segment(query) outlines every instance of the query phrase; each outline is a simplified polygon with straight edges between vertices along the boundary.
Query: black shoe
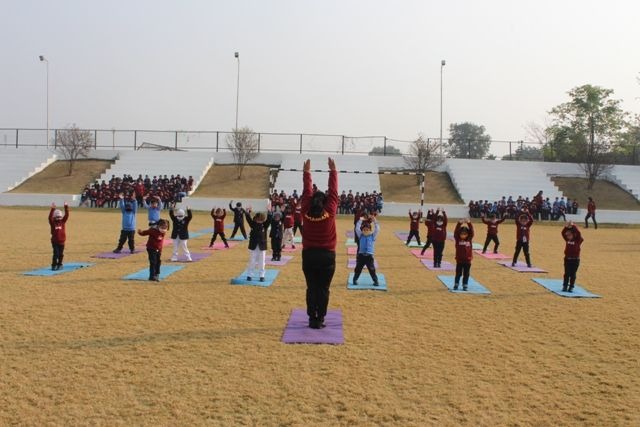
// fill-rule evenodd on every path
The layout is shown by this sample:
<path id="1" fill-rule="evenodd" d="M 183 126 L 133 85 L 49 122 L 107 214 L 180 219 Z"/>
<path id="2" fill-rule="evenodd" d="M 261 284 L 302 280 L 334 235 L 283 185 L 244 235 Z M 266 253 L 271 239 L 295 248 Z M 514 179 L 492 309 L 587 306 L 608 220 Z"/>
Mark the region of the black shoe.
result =
<path id="1" fill-rule="evenodd" d="M 259 281 L 262 282 L 266 281 L 265 280 L 265 277 L 260 277 Z"/>
<path id="2" fill-rule="evenodd" d="M 463 285 L 463 286 L 462 290 L 465 291 L 469 290 L 468 289 L 468 286 L 467 285 Z"/>
<path id="3" fill-rule="evenodd" d="M 58 269 L 57 266 L 58 265 L 52 265 L 51 268 L 52 271 L 56 271 Z"/>
<path id="4" fill-rule="evenodd" d="M 373 286 L 377 286 L 375 287 L 379 286 L 379 282 L 377 280 L 373 282 Z"/>
<path id="5" fill-rule="evenodd" d="M 567 292 L 568 288 L 565 286 L 562 287 L 562 292 Z"/>
<path id="6" fill-rule="evenodd" d="M 247 281 L 251 281 L 253 279 L 249 276 L 247 276 L 246 279 Z"/>
<path id="7" fill-rule="evenodd" d="M 60 270 L 63 269 L 63 264 L 58 264 L 56 270 Z"/>
<path id="8" fill-rule="evenodd" d="M 421 252 L 421 256 L 423 256 L 425 252 L 424 250 L 422 251 Z"/>
<path id="9" fill-rule="evenodd" d="M 132 254 L 136 251 L 134 249 L 130 249 L 130 253 Z"/>
<path id="10" fill-rule="evenodd" d="M 493 251 L 494 254 L 498 254 L 498 251 L 496 250 Z"/>
<path id="11" fill-rule="evenodd" d="M 353 280 L 352 285 L 353 286 L 357 286 L 358 284 L 357 280 Z"/>
<path id="12" fill-rule="evenodd" d="M 528 269 L 529 268 L 532 268 L 532 264 L 527 264 Z"/>
<path id="13" fill-rule="evenodd" d="M 516 263 L 514 262 L 512 262 L 511 266 L 514 267 L 516 266 Z"/>
<path id="14" fill-rule="evenodd" d="M 153 277 L 153 281 L 159 282 L 160 280 L 159 275 L 157 275 Z"/>
<path id="15" fill-rule="evenodd" d="M 454 284 L 453 290 L 458 290 L 459 286 L 458 284 Z"/>
<path id="16" fill-rule="evenodd" d="M 567 292 L 572 293 L 574 288 L 575 287 L 571 286 L 569 287 Z"/>
<path id="17" fill-rule="evenodd" d="M 121 248 L 117 248 L 113 250 L 113 253 L 121 253 Z"/>
<path id="18" fill-rule="evenodd" d="M 484 250 L 483 249 L 482 254 L 486 254 L 486 250 Z M 495 253 L 495 252 L 494 251 L 494 253 Z"/>
<path id="19" fill-rule="evenodd" d="M 319 329 L 322 327 L 320 322 L 318 321 L 320 320 L 313 318 L 315 319 L 309 319 L 309 328 L 315 329 Z"/>
<path id="20" fill-rule="evenodd" d="M 229 245 L 227 244 L 225 244 L 225 248 L 228 249 L 229 249 Z"/>

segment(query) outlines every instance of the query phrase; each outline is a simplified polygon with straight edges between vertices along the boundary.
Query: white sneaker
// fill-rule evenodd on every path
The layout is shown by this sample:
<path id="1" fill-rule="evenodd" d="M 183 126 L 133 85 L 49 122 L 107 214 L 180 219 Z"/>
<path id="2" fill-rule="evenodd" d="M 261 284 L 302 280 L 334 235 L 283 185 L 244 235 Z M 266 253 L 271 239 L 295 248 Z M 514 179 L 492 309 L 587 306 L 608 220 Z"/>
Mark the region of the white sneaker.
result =
<path id="1" fill-rule="evenodd" d="M 178 258 L 174 256 L 172 257 L 171 257 L 170 261 L 173 262 L 177 262 L 178 260 Z"/>
<path id="2" fill-rule="evenodd" d="M 191 257 L 187 257 L 186 260 L 188 262 L 193 262 L 192 258 Z"/>

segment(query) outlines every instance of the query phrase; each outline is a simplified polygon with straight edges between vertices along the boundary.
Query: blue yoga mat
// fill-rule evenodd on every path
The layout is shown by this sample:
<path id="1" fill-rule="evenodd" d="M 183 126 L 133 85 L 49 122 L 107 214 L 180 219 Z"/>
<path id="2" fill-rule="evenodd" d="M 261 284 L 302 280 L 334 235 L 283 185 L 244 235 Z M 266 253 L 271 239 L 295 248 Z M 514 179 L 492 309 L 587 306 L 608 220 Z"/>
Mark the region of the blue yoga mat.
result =
<path id="1" fill-rule="evenodd" d="M 374 287 L 373 281 L 369 273 L 364 269 L 358 279 L 358 285 L 356 286 L 353 285 L 353 281 L 354 273 L 350 273 L 348 279 L 347 288 L 353 290 L 374 290 L 387 291 L 387 285 L 386 280 L 384 274 L 377 273 L 379 285 Z"/>
<path id="2" fill-rule="evenodd" d="M 600 298 L 601 296 L 591 293 L 583 288 L 576 285 L 571 293 L 562 291 L 562 280 L 558 279 L 534 278 L 532 280 L 537 283 L 544 287 L 550 291 L 556 294 L 564 297 L 575 298 Z"/>
<path id="3" fill-rule="evenodd" d="M 240 234 L 241 235 L 237 235 L 232 238 L 227 238 L 227 240 L 234 241 L 243 241 L 247 240 Z"/>
<path id="4" fill-rule="evenodd" d="M 491 292 L 486 288 L 476 281 L 471 277 L 469 277 L 468 288 L 467 292 L 462 290 L 462 277 L 460 280 L 460 284 L 457 290 L 453 290 L 455 276 L 449 276 L 439 275 L 438 278 L 451 292 L 458 293 L 484 294 L 490 294 Z"/>
<path id="5" fill-rule="evenodd" d="M 79 269 L 89 267 L 95 264 L 92 263 L 64 263 L 62 269 L 54 271 L 49 267 L 34 270 L 23 273 L 24 275 L 37 276 L 52 276 L 61 274 L 73 271 Z"/>
<path id="6" fill-rule="evenodd" d="M 160 269 L 160 273 L 159 278 L 164 279 L 175 272 L 180 270 L 184 268 L 184 265 L 162 265 Z M 128 275 L 123 278 L 125 280 L 140 280 L 147 281 L 149 277 L 149 269 L 145 268 L 134 273 Z"/>
<path id="7" fill-rule="evenodd" d="M 262 283 L 258 277 L 252 277 L 251 281 L 246 280 L 247 276 L 247 272 L 243 271 L 240 275 L 232 279 L 231 280 L 231 284 L 238 285 L 244 285 L 266 287 L 270 286 L 276 278 L 280 270 L 274 269 L 265 269 L 265 279 Z"/>
<path id="8" fill-rule="evenodd" d="M 189 233 L 189 238 L 196 238 L 209 233 L 207 233 L 199 231 L 192 231 L 190 232 Z"/>
<path id="9" fill-rule="evenodd" d="M 352 238 L 347 238 L 345 242 L 345 246 L 357 246 L 354 239 Z"/>

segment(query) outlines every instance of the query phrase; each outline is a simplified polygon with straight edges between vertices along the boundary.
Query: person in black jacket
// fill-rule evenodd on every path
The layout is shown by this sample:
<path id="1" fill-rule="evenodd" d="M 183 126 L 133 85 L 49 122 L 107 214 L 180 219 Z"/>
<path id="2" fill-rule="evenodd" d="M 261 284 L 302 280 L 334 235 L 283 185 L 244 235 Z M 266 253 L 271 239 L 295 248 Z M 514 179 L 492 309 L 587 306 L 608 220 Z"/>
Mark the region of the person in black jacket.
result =
<path id="1" fill-rule="evenodd" d="M 264 212 L 257 212 L 252 219 L 251 215 L 252 211 L 250 207 L 245 213 L 246 220 L 251 228 L 248 248 L 250 252 L 249 261 L 246 269 L 247 273 L 247 280 L 251 281 L 255 273 L 257 273 L 261 282 L 265 280 L 265 259 L 267 247 L 267 230 L 271 222 L 271 214 L 266 215 Z M 270 211 L 268 206 L 267 211 Z"/>
<path id="2" fill-rule="evenodd" d="M 233 199 L 229 203 L 229 209 L 233 212 L 234 216 L 234 227 L 230 239 L 234 238 L 239 229 L 245 240 L 247 236 L 244 225 L 244 216 L 246 212 L 242 207 L 242 204 L 239 202 L 236 203 L 235 208 L 232 205 Z"/>
<path id="3" fill-rule="evenodd" d="M 189 237 L 188 227 L 192 217 L 192 212 L 188 206 L 186 209 L 186 217 L 184 209 L 179 209 L 174 213 L 173 207 L 169 211 L 169 215 L 172 221 L 172 230 L 171 237 L 173 240 L 173 254 L 171 258 L 173 262 L 178 261 L 178 254 L 181 249 L 187 261 L 191 262 L 192 260 L 187 244 Z"/>
<path id="4" fill-rule="evenodd" d="M 281 259 L 282 246 L 283 234 L 283 228 L 282 215 L 280 211 L 273 212 L 270 228 L 269 236 L 271 239 L 272 252 L 272 256 L 271 261 L 280 261 Z"/>

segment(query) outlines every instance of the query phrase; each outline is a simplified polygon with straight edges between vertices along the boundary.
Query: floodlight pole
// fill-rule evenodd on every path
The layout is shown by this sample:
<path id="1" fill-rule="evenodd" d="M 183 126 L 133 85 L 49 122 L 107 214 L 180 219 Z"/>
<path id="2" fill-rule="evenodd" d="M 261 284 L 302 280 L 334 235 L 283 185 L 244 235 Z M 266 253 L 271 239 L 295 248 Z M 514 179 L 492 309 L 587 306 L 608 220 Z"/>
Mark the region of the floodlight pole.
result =
<path id="1" fill-rule="evenodd" d="M 41 54 L 38 59 L 46 64 L 46 121 L 47 119 L 46 128 L 47 126 L 46 135 L 46 147 L 49 148 L 49 138 L 50 128 L 49 105 L 49 61 Z"/>
<path id="2" fill-rule="evenodd" d="M 440 153 L 442 157 L 443 151 L 443 69 L 447 62 L 443 59 L 441 62 L 440 97 L 440 135 L 439 139 L 440 147 Z"/>
<path id="3" fill-rule="evenodd" d="M 240 69 L 240 65 L 239 52 L 235 52 L 234 55 L 237 60 L 237 84 L 236 105 L 235 127 L 234 131 L 237 132 L 238 128 L 238 124 L 239 94 L 239 87 Z"/>

